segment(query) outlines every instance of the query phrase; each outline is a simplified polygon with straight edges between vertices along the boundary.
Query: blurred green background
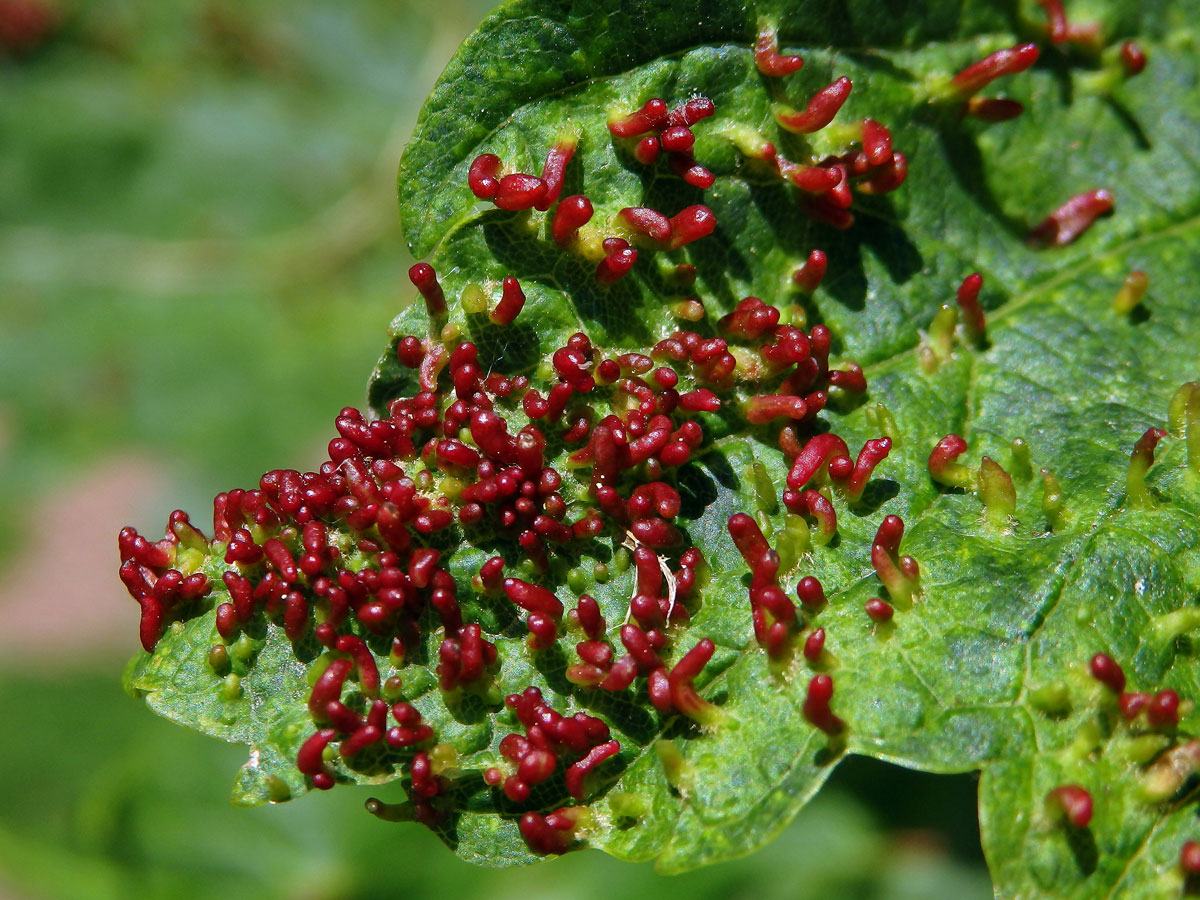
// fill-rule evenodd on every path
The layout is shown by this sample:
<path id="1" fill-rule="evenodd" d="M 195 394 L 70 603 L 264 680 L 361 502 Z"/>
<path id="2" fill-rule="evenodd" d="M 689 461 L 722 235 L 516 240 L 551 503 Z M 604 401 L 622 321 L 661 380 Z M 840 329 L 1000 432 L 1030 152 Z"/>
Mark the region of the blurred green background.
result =
<path id="1" fill-rule="evenodd" d="M 0 898 L 241 898 L 313 900 L 446 896 L 605 898 L 972 898 L 992 895 L 978 848 L 973 779 L 924 776 L 864 760 L 842 766 L 831 785 L 769 849 L 753 857 L 672 879 L 586 851 L 525 870 L 490 872 L 463 865 L 417 825 L 385 825 L 361 810 L 366 794 L 344 789 L 282 807 L 247 811 L 229 805 L 229 787 L 244 753 L 159 720 L 119 690 L 120 665 L 136 648 L 137 610 L 116 580 L 116 531 L 126 523 L 156 534 L 176 506 L 202 513 L 216 491 L 254 483 L 265 468 L 317 465 L 339 407 L 359 403 L 390 318 L 411 293 L 394 200 L 394 172 L 421 101 L 456 46 L 489 9 L 488 0 L 93 0 L 0 0 L 0 496 L 0 872 Z"/>

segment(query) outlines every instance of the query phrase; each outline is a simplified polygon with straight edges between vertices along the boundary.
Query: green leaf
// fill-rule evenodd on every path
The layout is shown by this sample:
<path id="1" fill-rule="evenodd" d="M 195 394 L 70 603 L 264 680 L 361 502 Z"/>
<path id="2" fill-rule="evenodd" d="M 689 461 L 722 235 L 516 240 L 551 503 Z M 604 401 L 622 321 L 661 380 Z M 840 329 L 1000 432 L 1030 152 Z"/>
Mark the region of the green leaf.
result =
<path id="1" fill-rule="evenodd" d="M 400 170 L 401 209 L 413 255 L 429 257 L 449 303 L 444 316 L 413 303 L 395 321 L 368 395 L 376 416 L 420 388 L 394 348 L 408 334 L 432 348 L 474 341 L 482 374 L 525 375 L 542 394 L 559 381 L 550 359 L 575 331 L 587 334 L 600 359 L 649 350 L 680 328 L 728 338 L 739 364 L 731 385 L 678 362 L 679 393 L 710 386 L 723 401 L 719 413 L 673 413 L 701 423 L 705 437 L 686 465 L 662 467 L 682 496 L 683 545 L 662 549 L 670 570 L 693 544 L 708 561 L 662 654 L 668 670 L 703 638 L 716 646 L 695 686 L 714 708 L 655 710 L 642 677 L 623 693 L 581 688 L 564 676 L 584 635 L 564 617 L 552 649 L 529 651 L 520 608 L 471 584 L 485 558 L 503 555 L 507 574 L 543 585 L 571 609 L 584 592 L 599 602 L 613 647 L 638 585 L 625 547 L 637 539 L 610 515 L 601 534 L 552 548 L 544 571 L 497 521 L 415 537 L 438 548 L 464 613 L 497 646 L 498 664 L 480 683 L 443 691 L 432 673 L 445 635 L 428 608 L 402 658 L 361 626 L 393 695 L 410 700 L 437 735 L 431 764 L 447 780 L 431 807 L 412 783 L 412 749 L 331 760 L 338 781 L 402 780 L 411 801 L 373 808 L 387 818 L 423 818 L 466 860 L 505 866 L 537 857 L 516 826 L 522 814 L 575 806 L 561 772 L 579 756 L 559 749 L 559 771 L 520 804 L 483 781 L 488 768 L 510 773 L 499 741 L 523 730 L 501 699 L 535 685 L 555 710 L 601 717 L 622 748 L 590 777 L 571 839 L 675 872 L 754 851 L 783 829 L 848 753 L 866 755 L 933 772 L 982 771 L 979 817 L 998 896 L 1155 896 L 1184 887 L 1178 856 L 1196 808 L 1191 786 L 1197 664 L 1190 638 L 1200 584 L 1200 400 L 1176 416 L 1142 484 L 1133 445 L 1148 428 L 1166 426 L 1170 398 L 1200 369 L 1200 334 L 1190 296 L 1199 244 L 1197 210 L 1195 5 L 1094 7 L 1103 47 L 1044 41 L 1037 66 L 993 85 L 1026 106 L 1023 116 L 991 125 L 963 115 L 963 102 L 945 98 L 951 75 L 991 52 L 1045 36 L 1044 16 L 1034 5 L 922 4 L 883 12 L 874 4 L 525 1 L 503 6 L 458 52 L 425 108 Z M 796 327 L 828 326 L 837 370 L 859 362 L 869 383 L 866 399 L 836 385 L 815 423 L 799 425 L 799 440 L 831 430 L 856 449 L 884 433 L 893 443 L 860 500 L 832 487 L 838 536 L 824 545 L 780 502 L 790 464 L 778 444 L 780 425 L 748 422 L 751 398 L 779 392 L 783 374 L 761 371 L 758 340 L 739 339 L 717 321 L 746 296 L 760 297 Z M 312 732 L 302 671 L 281 631 L 259 614 L 246 627 L 256 638 L 237 702 L 212 699 L 220 678 L 206 667 L 226 545 L 216 541 L 194 560 L 214 586 L 193 617 L 173 626 L 129 680 L 161 713 L 256 748 L 257 769 L 303 789 L 288 761 Z M 736 146 L 758 134 L 794 162 L 811 163 L 854 149 L 852 124 L 868 117 L 884 124 L 910 163 L 907 182 L 886 195 L 855 194 L 853 226 L 838 231 L 810 217 L 797 190 Z M 479 153 L 498 154 L 508 172 L 539 172 L 548 148 L 568 134 L 579 141 L 562 194 L 585 193 L 596 215 L 568 251 L 549 238 L 550 213 L 503 211 L 475 200 L 466 173 Z M 768 655 L 754 638 L 747 566 L 729 536 L 729 517 L 754 514 L 785 561 L 779 582 L 791 596 L 803 576 L 819 577 L 829 603 L 801 614 L 785 652 Z M 696 125 L 695 157 L 717 175 L 707 192 L 682 183 L 664 162 L 647 169 L 605 125 L 658 96 L 672 108 L 702 94 L 717 111 Z M 702 202 L 716 214 L 716 232 L 681 248 L 660 251 L 643 240 L 632 272 L 609 287 L 596 282 L 594 249 L 626 206 L 675 212 Z M 1103 651 L 1122 663 L 1132 691 L 1176 690 L 1183 699 L 1178 727 L 1123 717 L 1115 694 L 1088 674 L 1088 660 Z M 1100 187 L 1116 196 L 1116 211 L 1064 248 L 1036 249 L 1027 231 L 1071 197 Z M 812 93 L 844 74 L 855 86 L 833 126 L 805 137 L 775 126 L 779 105 L 803 109 Z M 561 426 L 542 421 L 570 523 L 598 504 L 588 464 L 569 460 Z M 915 597 L 872 565 L 872 543 L 886 515 L 904 520 L 901 550 L 921 568 Z M 778 24 L 783 48 L 806 59 L 802 71 L 776 80 L 758 74 L 751 51 L 761 21 Z M 929 452 L 950 433 L 966 438 L 970 485 L 950 489 L 932 479 Z M 984 275 L 985 339 L 954 328 L 953 292 L 971 271 Z M 413 456 L 399 460 L 425 494 L 455 497 L 472 476 Z M 357 530 L 333 517 L 330 536 L 351 572 L 382 565 Z M 1063 784 L 1087 788 L 1095 811 L 1086 828 L 1067 825 L 1046 797 Z M 815 727 L 804 705 L 814 673 L 833 676 L 836 735 Z M 830 273 L 812 296 L 797 291 L 791 276 L 815 247 L 827 253 Z M 528 301 L 511 326 L 488 320 L 508 275 L 517 277 Z M 1133 312 L 1114 310 L 1113 297 L 1133 269 L 1150 273 L 1150 292 Z M 619 390 L 602 385 L 567 408 L 627 412 Z M 1125 81 L 1116 50 L 1135 37 L 1150 61 L 1146 73 Z M 530 421 L 517 392 L 494 400 L 513 434 Z M 258 544 L 276 534 L 298 556 L 299 532 L 268 523 L 253 534 Z M 679 300 L 696 295 L 707 312 L 697 324 L 674 317 Z M 294 648 L 309 669 L 328 660 L 309 633 Z M 825 653 L 810 663 L 799 647 L 817 627 L 826 631 Z M 889 597 L 895 618 L 875 623 L 863 608 L 871 597 Z M 613 482 L 622 495 L 657 476 L 638 467 Z M 445 371 L 437 385 L 444 409 L 455 397 Z M 242 797 L 270 800 L 260 776 Z M 695 286 L 679 283 L 678 264 L 695 266 Z M 363 710 L 369 692 L 352 688 L 346 702 Z M 266 570 L 258 563 L 240 568 L 257 582 Z"/>

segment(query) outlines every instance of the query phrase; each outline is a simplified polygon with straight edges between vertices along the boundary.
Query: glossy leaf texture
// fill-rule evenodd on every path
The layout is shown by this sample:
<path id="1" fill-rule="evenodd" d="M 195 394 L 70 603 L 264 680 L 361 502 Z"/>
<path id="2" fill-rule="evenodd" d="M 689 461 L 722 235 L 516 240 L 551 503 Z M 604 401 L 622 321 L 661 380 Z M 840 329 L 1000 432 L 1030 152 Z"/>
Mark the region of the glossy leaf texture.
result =
<path id="1" fill-rule="evenodd" d="M 208 578 L 209 593 L 178 608 L 151 653 L 134 662 L 128 684 L 170 718 L 254 748 L 236 795 L 249 804 L 300 794 L 317 778 L 370 784 L 399 779 L 408 800 L 371 807 L 386 818 L 425 820 L 466 860 L 503 866 L 583 845 L 679 871 L 757 850 L 798 813 L 845 754 L 863 754 L 934 772 L 982 771 L 979 818 L 998 896 L 1168 896 L 1188 887 L 1179 852 L 1195 829 L 1197 659 L 1190 634 L 1200 623 L 1200 387 L 1200 336 L 1193 297 L 1198 199 L 1195 5 L 1092 4 L 1057 44 L 1039 4 L 610 3 L 527 1 L 502 6 L 459 51 L 426 106 L 400 169 L 401 212 L 412 252 L 432 265 L 444 297 L 401 312 L 369 388 L 371 412 L 383 422 L 437 411 L 415 443 L 385 454 L 356 423 L 343 424 L 330 474 L 352 456 L 371 469 L 368 495 L 403 477 L 453 524 L 411 519 L 406 538 L 372 515 L 322 514 L 336 565 L 350 575 L 388 567 L 389 544 L 421 599 L 440 589 L 413 570 L 414 548 L 434 547 L 461 612 L 497 655 L 463 684 L 446 675 L 467 644 L 444 600 L 397 601 L 395 635 L 362 603 L 338 627 L 367 641 L 388 703 L 410 703 L 433 734 L 339 756 L 355 729 L 331 726 L 308 706 L 313 680 L 350 651 L 322 648 L 312 628 L 329 617 L 328 597 L 313 586 L 334 564 L 286 577 L 280 555 L 231 563 L 227 535 L 170 550 Z M 473 193 L 468 172 L 480 154 L 496 154 L 499 175 L 540 174 L 549 148 L 574 144 L 560 196 L 586 195 L 594 212 L 577 236 L 553 231 L 556 209 L 500 209 Z M 1001 122 L 953 76 L 991 53 L 1029 43 L 1041 50 L 1033 67 L 1001 76 L 974 96 L 1019 101 L 1024 112 Z M 230 569 L 258 584 L 273 571 L 301 598 L 288 625 L 284 590 L 219 637 L 214 622 Z M 657 426 L 631 423 L 641 402 L 695 442 L 631 462 L 604 416 L 618 415 L 631 443 Z M 1039 224 L 1073 197 L 1106 190 L 1116 207 L 1060 247 Z M 619 634 L 630 621 L 662 637 L 629 686 L 610 691 L 579 667 L 608 670 L 630 645 Z M 528 502 L 471 499 L 479 452 L 512 469 L 520 447 L 533 448 L 514 476 Z M 674 111 L 700 97 L 714 108 L 685 135 L 620 122 L 655 98 Z M 263 482 L 273 508 L 247 534 L 257 546 L 273 538 L 299 559 L 304 521 Z M 559 728 L 545 708 L 515 716 L 529 686 L 563 716 L 595 717 L 607 730 L 575 745 L 531 731 Z M 848 209 L 796 184 L 840 159 L 851 171 Z M 879 122 L 908 163 L 903 184 L 883 161 L 852 170 L 872 131 Z M 804 67 L 778 78 L 759 72 L 753 46 L 770 29 Z M 830 124 L 803 125 L 810 98 L 845 75 L 854 85 Z M 837 515 L 833 537 L 785 500 L 785 490 L 819 489 Z M 673 216 L 700 205 L 713 213 L 716 230 L 688 242 L 694 211 L 663 232 L 640 208 Z M 791 458 L 805 445 L 849 457 L 797 482 Z M 491 556 L 503 558 L 503 575 L 549 590 L 564 609 L 525 587 L 480 584 L 475 576 Z M 364 716 L 376 691 L 356 672 L 337 688 L 348 709 Z M 955 292 L 971 273 L 982 274 L 983 334 Z M 815 248 L 825 252 L 829 272 L 811 292 L 793 278 Z M 614 249 L 616 236 L 638 251 L 626 275 L 596 278 Z M 887 453 L 869 474 L 847 472 L 860 446 L 887 438 Z M 510 325 L 494 311 L 511 276 L 527 298 Z M 294 760 L 320 726 L 330 749 L 302 774 Z M 1132 271 L 1149 274 L 1145 296 L 1113 305 Z M 1091 674 L 1098 653 L 1121 665 L 1127 685 Z M 688 152 L 715 177 L 710 187 L 682 179 Z M 509 443 L 471 417 L 486 407 L 505 420 Z M 782 559 L 745 549 L 753 520 Z M 796 331 L 810 363 L 771 356 Z M 571 384 L 559 416 L 536 408 L 560 384 Z M 1146 71 L 1130 76 L 1126 40 L 1145 51 Z M 582 595 L 594 598 L 605 625 L 588 628 Z M 638 500 L 638 487 L 662 483 L 668 501 Z M 658 160 L 646 165 L 639 139 L 658 135 Z M 510 776 L 533 784 L 527 798 L 501 787 Z M 955 441 L 942 467 L 929 456 L 949 434 Z M 761 592 L 777 583 L 795 616 Z M 808 576 L 820 579 L 826 603 L 805 594 Z M 770 308 L 768 325 L 747 324 L 750 311 Z M 574 771 L 613 740 L 616 752 Z M 699 335 L 679 358 L 679 331 Z M 685 574 L 688 547 L 705 559 Z M 545 466 L 562 482 L 540 489 Z M 527 758 L 525 741 L 554 758 Z"/>

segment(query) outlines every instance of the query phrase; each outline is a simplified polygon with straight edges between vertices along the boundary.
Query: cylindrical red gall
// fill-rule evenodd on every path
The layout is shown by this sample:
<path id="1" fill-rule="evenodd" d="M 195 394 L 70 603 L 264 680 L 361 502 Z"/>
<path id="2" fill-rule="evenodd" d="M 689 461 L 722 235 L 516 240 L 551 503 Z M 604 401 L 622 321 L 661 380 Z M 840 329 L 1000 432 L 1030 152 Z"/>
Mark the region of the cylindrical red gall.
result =
<path id="1" fill-rule="evenodd" d="M 546 589 L 515 578 L 506 578 L 503 583 L 503 589 L 508 599 L 516 605 L 530 612 L 542 613 L 556 619 L 562 618 L 563 610 L 563 605 L 556 595 Z"/>
<path id="2" fill-rule="evenodd" d="M 805 263 L 793 273 L 793 283 L 802 291 L 811 293 L 817 289 L 827 271 L 827 257 L 823 251 L 814 249 L 809 255 Z"/>
<path id="3" fill-rule="evenodd" d="M 556 244 L 565 249 L 573 242 L 577 235 L 578 229 L 591 220 L 594 213 L 592 202 L 584 195 L 572 195 L 562 200 L 556 209 L 551 228 L 551 235 Z"/>
<path id="4" fill-rule="evenodd" d="M 830 703 L 834 690 L 833 679 L 827 674 L 818 674 L 810 681 L 802 708 L 805 718 L 816 727 L 830 735 L 836 735 L 844 729 L 844 722 L 831 711 Z"/>
<path id="5" fill-rule="evenodd" d="M 1036 44 L 1027 43 L 998 51 L 965 68 L 955 75 L 951 83 L 956 94 L 964 99 L 977 92 L 998 77 L 1017 73 L 1029 68 L 1038 59 L 1039 50 Z"/>
<path id="6" fill-rule="evenodd" d="M 503 280 L 501 298 L 494 310 L 488 315 L 492 322 L 498 325 L 507 325 L 512 323 L 520 312 L 524 305 L 526 297 L 515 277 L 509 276 Z"/>
<path id="7" fill-rule="evenodd" d="M 1114 693 L 1119 695 L 1124 691 L 1126 684 L 1126 678 L 1121 666 L 1105 653 L 1096 653 L 1090 661 L 1089 668 L 1092 676 L 1103 684 Z"/>
<path id="8" fill-rule="evenodd" d="M 703 205 L 693 205 L 682 210 L 670 219 L 670 228 L 671 232 L 668 244 L 670 249 L 677 249 L 712 233 L 717 225 L 716 217 L 708 207 Z"/>
<path id="9" fill-rule="evenodd" d="M 668 110 L 666 103 L 660 99 L 655 98 L 650 100 L 638 110 L 623 117 L 611 117 L 607 123 L 609 131 L 616 137 L 623 138 L 629 138 L 638 136 L 659 128 L 666 121 Z"/>
<path id="10" fill-rule="evenodd" d="M 803 112 L 780 112 L 776 114 L 776 120 L 785 130 L 798 134 L 807 134 L 820 130 L 828 125 L 843 105 L 852 88 L 852 81 L 844 76 L 819 91 L 812 97 Z"/>
<path id="11" fill-rule="evenodd" d="M 548 194 L 549 186 L 539 177 L 521 173 L 515 173 L 501 177 L 498 189 L 493 201 L 498 208 L 509 211 L 519 211 L 529 209 L 539 205 Z"/>
<path id="12" fill-rule="evenodd" d="M 437 279 L 436 271 L 428 263 L 418 263 L 411 267 L 408 274 L 411 281 L 422 296 L 426 304 L 430 316 L 439 316 L 444 314 L 446 310 L 446 305 L 444 292 Z"/>
<path id="13" fill-rule="evenodd" d="M 759 72 L 768 77 L 782 77 L 803 68 L 804 60 L 798 55 L 781 55 L 778 51 L 778 41 L 776 29 L 771 26 L 763 26 L 758 33 L 754 50 L 755 65 Z"/>
<path id="14" fill-rule="evenodd" d="M 1100 217 L 1112 213 L 1115 201 L 1112 194 L 1107 189 L 1098 189 L 1074 196 L 1031 230 L 1028 236 L 1029 242 L 1036 247 L 1059 247 L 1068 245 L 1081 235 Z"/>

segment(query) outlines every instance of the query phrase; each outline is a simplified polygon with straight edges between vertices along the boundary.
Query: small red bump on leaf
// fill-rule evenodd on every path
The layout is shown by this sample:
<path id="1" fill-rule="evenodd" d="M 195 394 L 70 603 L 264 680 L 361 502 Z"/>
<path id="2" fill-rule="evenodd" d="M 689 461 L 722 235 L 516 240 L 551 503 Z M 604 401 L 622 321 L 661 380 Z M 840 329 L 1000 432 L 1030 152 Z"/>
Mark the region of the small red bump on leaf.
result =
<path id="1" fill-rule="evenodd" d="M 397 345 L 397 355 L 400 363 L 408 368 L 418 368 L 425 355 L 425 351 L 419 339 L 410 335 L 401 339 Z"/>
<path id="2" fill-rule="evenodd" d="M 682 542 L 682 535 L 677 528 L 662 519 L 650 518 L 634 520 L 630 528 L 635 538 L 655 550 L 667 549 Z"/>
<path id="3" fill-rule="evenodd" d="M 1129 720 L 1135 719 L 1143 709 L 1145 709 L 1152 699 L 1152 695 L 1145 692 L 1127 692 L 1121 694 L 1118 699 L 1118 706 L 1123 717 Z"/>
<path id="4" fill-rule="evenodd" d="M 1145 483 L 1146 476 L 1155 459 L 1155 450 L 1160 440 L 1168 435 L 1164 429 L 1151 427 L 1137 441 L 1132 452 L 1126 478 L 1126 495 L 1129 506 L 1137 508 L 1145 508 L 1154 504 L 1151 495 Z"/>
<path id="5" fill-rule="evenodd" d="M 335 646 L 337 651 L 349 654 L 353 660 L 355 673 L 364 693 L 370 697 L 376 696 L 380 690 L 381 682 L 376 662 L 367 645 L 362 639 L 354 635 L 343 635 L 338 638 Z"/>
<path id="6" fill-rule="evenodd" d="M 1029 242 L 1036 247 L 1061 247 L 1070 244 L 1086 231 L 1098 217 L 1110 214 L 1114 208 L 1114 197 L 1107 189 L 1098 189 L 1074 196 L 1031 230 L 1028 236 Z"/>
<path id="7" fill-rule="evenodd" d="M 1093 802 L 1090 793 L 1083 787 L 1073 784 L 1056 787 L 1048 793 L 1046 800 L 1049 807 L 1063 816 L 1073 828 L 1082 829 L 1088 827 L 1093 815 Z"/>
<path id="8" fill-rule="evenodd" d="M 690 153 L 694 145 L 695 135 L 689 127 L 680 125 L 667 128 L 658 137 L 661 148 L 669 152 Z"/>
<path id="9" fill-rule="evenodd" d="M 436 775 L 434 774 L 429 754 L 424 751 L 419 751 L 413 758 L 410 769 L 411 782 L 413 791 L 421 796 L 428 798 L 437 795 L 441 788 Z"/>
<path id="10" fill-rule="evenodd" d="M 750 516 L 745 513 L 736 513 L 729 518 L 727 525 L 730 535 L 748 567 L 752 572 L 764 565 L 770 555 L 771 549 L 757 522 Z"/>
<path id="11" fill-rule="evenodd" d="M 479 199 L 492 200 L 499 189 L 499 174 L 501 166 L 501 159 L 494 154 L 482 154 L 474 159 L 469 169 L 468 176 L 468 183 L 471 190 Z"/>
<path id="12" fill-rule="evenodd" d="M 721 401 L 711 390 L 701 388 L 680 396 L 679 405 L 681 409 L 691 412 L 715 412 L 720 409 Z"/>
<path id="13" fill-rule="evenodd" d="M 1143 461 L 1147 467 L 1154 462 L 1156 446 L 1168 434 L 1164 429 L 1153 427 L 1146 430 L 1137 441 L 1131 454 L 1131 458 Z"/>
<path id="14" fill-rule="evenodd" d="M 845 182 L 845 172 L 841 166 L 816 166 L 798 165 L 779 156 L 777 162 L 780 174 L 789 182 L 805 192 L 813 194 L 822 194 L 840 187 Z"/>
<path id="15" fill-rule="evenodd" d="M 690 153 L 675 153 L 670 156 L 669 164 L 672 172 L 682 179 L 688 184 L 705 191 L 712 186 L 715 181 L 715 176 L 706 168 L 698 163 Z"/>
<path id="16" fill-rule="evenodd" d="M 319 721 L 323 720 L 327 706 L 330 702 L 339 700 L 345 680 L 355 666 L 351 659 L 339 658 L 333 660 L 317 680 L 310 693 L 308 708 L 313 717 Z"/>
<path id="17" fill-rule="evenodd" d="M 586 794 L 584 782 L 585 777 L 605 760 L 619 752 L 620 748 L 620 743 L 614 739 L 592 747 L 582 759 L 569 766 L 565 774 L 565 780 L 568 792 L 577 799 L 583 799 Z"/>
<path id="18" fill-rule="evenodd" d="M 636 160 L 643 165 L 652 165 L 657 159 L 661 149 L 661 145 L 659 139 L 656 135 L 648 135 L 638 140 L 634 148 L 633 153 Z"/>
<path id="19" fill-rule="evenodd" d="M 1047 25 L 1048 35 L 1052 43 L 1060 44 L 1068 40 L 1068 28 L 1066 16 L 1061 0 L 1036 0 L 1045 12 L 1048 20 Z"/>
<path id="20" fill-rule="evenodd" d="M 843 439 L 829 432 L 812 437 L 808 440 L 794 461 L 787 477 L 787 487 L 798 491 L 825 472 L 831 460 L 848 457 L 849 451 Z"/>
<path id="21" fill-rule="evenodd" d="M 668 113 L 665 120 L 665 127 L 683 126 L 690 127 L 700 121 L 713 115 L 715 111 L 715 106 L 709 98 L 701 96 L 692 99 Z"/>
<path id="22" fill-rule="evenodd" d="M 1167 689 L 1158 692 L 1150 700 L 1146 707 L 1148 720 L 1153 728 L 1172 728 L 1178 725 L 1180 698 L 1174 690 Z"/>
<path id="23" fill-rule="evenodd" d="M 617 215 L 618 220 L 635 233 L 646 237 L 655 242 L 664 244 L 671 239 L 672 223 L 665 215 L 653 209 L 641 207 L 628 207 L 619 211 Z"/>
<path id="24" fill-rule="evenodd" d="M 893 151 L 890 162 L 872 173 L 871 177 L 857 185 L 857 190 L 865 194 L 871 195 L 887 193 L 896 189 L 905 181 L 907 174 L 907 157 L 901 151 Z"/>
<path id="25" fill-rule="evenodd" d="M 818 610 L 827 602 L 821 582 L 814 576 L 804 576 L 797 585 L 796 592 L 801 603 L 810 612 Z"/>
<path id="26" fill-rule="evenodd" d="M 676 713 L 671 693 L 669 678 L 665 668 L 659 667 L 650 672 L 647 681 L 647 690 L 650 701 L 657 711 L 666 716 Z"/>
<path id="27" fill-rule="evenodd" d="M 623 645 L 636 664 L 640 672 L 647 673 L 663 665 L 650 644 L 645 631 L 633 624 L 628 624 L 621 627 L 620 638 Z"/>
<path id="28" fill-rule="evenodd" d="M 750 398 L 745 405 L 744 412 L 747 421 L 752 424 L 766 424 L 782 417 L 799 420 L 807 416 L 808 408 L 804 398 L 791 395 L 765 395 Z"/>
<path id="29" fill-rule="evenodd" d="M 508 578 L 503 581 L 503 590 L 510 601 L 531 613 L 540 613 L 556 619 L 562 617 L 563 609 L 561 601 L 550 591 L 546 589 L 515 578 Z"/>
<path id="30" fill-rule="evenodd" d="M 824 628 L 819 628 L 807 636 L 803 646 L 803 654 L 810 663 L 816 663 L 820 658 L 823 652 L 826 638 L 826 634 Z"/>
<path id="31" fill-rule="evenodd" d="M 865 603 L 865 611 L 870 618 L 878 622 L 886 622 L 891 620 L 894 615 L 894 608 L 885 601 L 879 598 L 872 598 Z"/>
<path id="32" fill-rule="evenodd" d="M 326 705 L 325 717 L 341 734 L 350 734 L 362 727 L 364 723 L 362 717 L 339 701 L 332 701 Z"/>
<path id="33" fill-rule="evenodd" d="M 1121 667 L 1107 654 L 1097 653 L 1092 658 L 1089 664 L 1089 669 L 1093 677 L 1118 695 L 1124 691 L 1126 684 L 1126 677 Z"/>
<path id="34" fill-rule="evenodd" d="M 653 375 L 655 381 L 660 387 L 667 388 L 674 388 L 678 383 L 678 374 L 672 369 L 668 367 L 660 367 L 654 370 Z"/>
<path id="35" fill-rule="evenodd" d="M 546 855 L 556 855 L 564 853 L 570 848 L 572 838 L 569 832 L 565 834 L 551 827 L 546 818 L 535 812 L 526 812 L 518 822 L 519 831 L 526 843 L 534 852 Z"/>
<path id="36" fill-rule="evenodd" d="M 1120 47 L 1120 58 L 1125 71 L 1128 76 L 1134 76 L 1141 73 L 1145 69 L 1146 63 L 1146 57 L 1139 45 L 1131 41 L 1126 41 Z"/>
<path id="37" fill-rule="evenodd" d="M 919 589 L 919 568 L 916 561 L 910 556 L 899 556 L 899 548 L 904 532 L 904 523 L 897 515 L 888 515 L 881 522 L 871 548 L 871 560 L 877 576 L 886 588 L 893 602 L 906 609 Z"/>
<path id="38" fill-rule="evenodd" d="M 1196 875 L 1200 874 L 1200 842 L 1194 840 L 1190 840 L 1185 842 L 1181 848 L 1179 861 L 1181 869 L 1188 875 Z"/>
<path id="39" fill-rule="evenodd" d="M 704 638 L 682 657 L 669 673 L 668 678 L 671 700 L 675 708 L 683 714 L 702 723 L 711 721 L 716 712 L 716 707 L 698 695 L 692 681 L 699 675 L 714 653 L 715 645 L 710 639 Z"/>
<path id="40" fill-rule="evenodd" d="M 502 558 L 497 556 L 489 559 L 480 568 L 480 576 L 481 582 L 486 590 L 491 591 L 500 590 L 502 583 L 504 562 Z"/>
<path id="41" fill-rule="evenodd" d="M 617 249 L 605 256 L 598 265 L 595 274 L 597 282 L 607 285 L 611 285 L 627 274 L 632 268 L 637 258 L 637 250 L 626 246 Z"/>
<path id="42" fill-rule="evenodd" d="M 853 394 L 861 394 L 867 391 L 867 383 L 862 368 L 856 363 L 849 363 L 845 369 L 839 370 L 829 370 L 827 377 L 830 387 L 837 387 Z"/>
<path id="43" fill-rule="evenodd" d="M 931 452 L 928 461 L 928 468 L 934 480 L 941 484 L 952 487 L 970 487 L 974 482 L 974 476 L 965 466 L 955 461 L 968 449 L 965 439 L 956 434 L 950 434 L 940 440 Z"/>
<path id="44" fill-rule="evenodd" d="M 300 772 L 310 777 L 315 787 L 322 790 L 328 790 L 334 786 L 333 772 L 324 765 L 323 753 L 328 744 L 337 738 L 337 731 L 331 727 L 320 730 L 308 738 L 297 753 L 297 767 Z"/>
<path id="45" fill-rule="evenodd" d="M 217 606 L 215 613 L 215 621 L 218 632 L 227 642 L 232 639 L 236 633 L 238 621 L 235 609 L 232 603 L 222 603 Z M 151 652 L 152 648 L 147 651 Z"/>

